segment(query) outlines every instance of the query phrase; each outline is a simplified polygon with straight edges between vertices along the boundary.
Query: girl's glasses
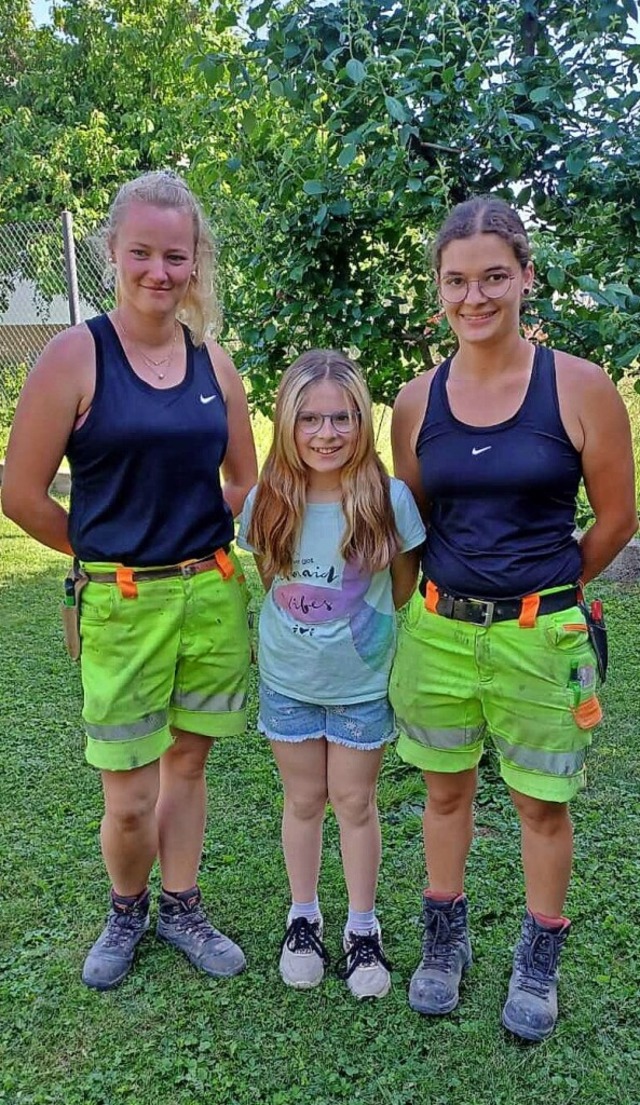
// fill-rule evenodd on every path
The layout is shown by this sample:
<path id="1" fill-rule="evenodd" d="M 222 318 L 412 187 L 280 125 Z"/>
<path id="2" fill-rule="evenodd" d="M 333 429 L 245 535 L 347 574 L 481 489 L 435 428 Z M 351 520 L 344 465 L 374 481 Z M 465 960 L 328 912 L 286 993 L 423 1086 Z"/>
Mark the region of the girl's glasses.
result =
<path id="1" fill-rule="evenodd" d="M 334 431 L 340 434 L 348 434 L 357 428 L 360 418 L 361 411 L 353 409 L 324 414 L 306 411 L 300 411 L 296 418 L 296 426 L 305 434 L 311 435 L 319 432 L 322 428 L 326 419 L 328 419 Z"/>
<path id="2" fill-rule="evenodd" d="M 453 304 L 461 303 L 466 299 L 471 285 L 476 284 L 481 295 L 490 299 L 498 299 L 506 295 L 515 276 L 505 271 L 491 273 L 477 280 L 469 280 L 457 275 L 443 278 L 439 282 L 440 295 L 445 302 Z"/>

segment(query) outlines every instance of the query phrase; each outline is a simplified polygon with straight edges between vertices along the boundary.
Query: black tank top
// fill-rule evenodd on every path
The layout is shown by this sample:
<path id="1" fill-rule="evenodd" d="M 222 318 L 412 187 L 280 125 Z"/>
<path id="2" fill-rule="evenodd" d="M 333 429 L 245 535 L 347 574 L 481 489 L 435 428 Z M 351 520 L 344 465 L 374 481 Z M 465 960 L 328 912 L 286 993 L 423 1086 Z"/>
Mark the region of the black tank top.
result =
<path id="1" fill-rule="evenodd" d="M 206 346 L 195 348 L 185 326 L 186 372 L 184 380 L 175 387 L 160 389 L 147 384 L 134 373 L 110 319 L 105 314 L 87 322 L 96 346 L 96 387 L 89 414 L 83 425 L 71 434 L 66 451 L 71 470 L 70 541 L 76 555 L 84 561 L 113 561 L 129 566 L 156 566 L 176 563 L 184 559 L 204 557 L 231 540 L 234 532 L 232 515 L 222 496 L 219 470 L 227 448 L 228 430 L 225 403 Z"/>
<path id="2" fill-rule="evenodd" d="M 491 599 L 518 597 L 543 589 L 577 582 L 581 571 L 581 554 L 573 535 L 577 492 L 582 472 L 580 456 L 568 437 L 560 418 L 554 354 L 549 348 L 537 346 L 526 396 L 515 416 L 494 426 L 474 427 L 457 420 L 451 412 L 446 389 L 451 360 L 444 361 L 433 377 L 426 413 L 416 447 L 424 489 L 431 505 L 423 562 L 423 573 L 448 593 Z"/>

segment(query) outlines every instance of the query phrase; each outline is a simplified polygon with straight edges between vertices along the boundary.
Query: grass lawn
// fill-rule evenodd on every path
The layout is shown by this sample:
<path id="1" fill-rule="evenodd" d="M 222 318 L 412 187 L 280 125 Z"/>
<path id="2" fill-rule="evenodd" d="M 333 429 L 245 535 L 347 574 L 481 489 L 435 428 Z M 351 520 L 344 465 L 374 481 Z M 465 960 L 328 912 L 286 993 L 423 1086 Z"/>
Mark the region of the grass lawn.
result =
<path id="1" fill-rule="evenodd" d="M 101 799 L 98 775 L 83 763 L 79 672 L 63 652 L 57 616 L 64 559 L 26 539 L 7 520 L 0 522 L 0 621 L 1 627 L 0 716 L 0 1101 L 13 1105 L 407 1105 L 537 1105 L 541 1102 L 638 1105 L 640 1078 L 640 1022 L 638 924 L 640 812 L 638 692 L 640 688 L 640 588 L 604 588 L 611 632 L 612 667 L 605 693 L 606 722 L 598 732 L 590 762 L 589 787 L 574 805 L 577 840 L 576 868 L 567 909 L 575 925 L 562 963 L 561 1018 L 555 1036 L 542 1047 L 520 1045 L 501 1030 L 499 1020 L 523 903 L 517 824 L 490 757 L 483 766 L 468 884 L 475 961 L 458 1010 L 447 1019 L 429 1020 L 410 1012 L 405 995 L 419 952 L 418 914 L 423 877 L 420 834 L 421 784 L 417 774 L 388 753 L 379 790 L 385 852 L 378 899 L 386 946 L 395 967 L 391 995 L 377 1004 L 357 1004 L 334 976 L 310 994 L 291 992 L 278 980 L 277 957 L 288 901 L 279 841 L 280 789 L 268 746 L 255 732 L 255 695 L 247 736 L 220 742 L 212 752 L 209 769 L 209 817 L 201 883 L 218 924 L 243 945 L 250 963 L 245 975 L 220 983 L 200 975 L 176 953 L 146 936 L 133 974 L 112 994 L 91 993 L 79 981 L 83 956 L 102 926 L 109 891 L 98 848 Z M 337 955 L 346 906 L 335 823 L 328 817 L 321 891 L 328 946 Z"/>

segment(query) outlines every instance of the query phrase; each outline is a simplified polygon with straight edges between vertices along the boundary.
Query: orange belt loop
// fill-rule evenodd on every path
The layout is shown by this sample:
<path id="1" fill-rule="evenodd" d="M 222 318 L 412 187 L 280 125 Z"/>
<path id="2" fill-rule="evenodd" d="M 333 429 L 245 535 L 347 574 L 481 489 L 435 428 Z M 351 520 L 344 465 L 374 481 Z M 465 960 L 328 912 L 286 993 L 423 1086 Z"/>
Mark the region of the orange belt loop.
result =
<path id="1" fill-rule="evenodd" d="M 429 579 L 426 586 L 424 605 L 429 612 L 436 614 L 437 612 L 437 603 L 439 599 L 439 592 L 437 586 Z"/>
<path id="2" fill-rule="evenodd" d="M 133 599 L 138 597 L 138 588 L 133 578 L 134 570 L 130 568 L 121 568 L 116 569 L 116 583 L 123 598 L 128 599 Z"/>
<path id="3" fill-rule="evenodd" d="M 235 572 L 234 566 L 224 549 L 220 548 L 215 551 L 214 558 L 224 580 L 227 580 L 233 577 Z"/>
<path id="4" fill-rule="evenodd" d="M 541 598 L 540 594 L 535 593 L 523 597 L 521 604 L 521 609 L 518 621 L 520 628 L 534 628 L 535 626 Z"/>

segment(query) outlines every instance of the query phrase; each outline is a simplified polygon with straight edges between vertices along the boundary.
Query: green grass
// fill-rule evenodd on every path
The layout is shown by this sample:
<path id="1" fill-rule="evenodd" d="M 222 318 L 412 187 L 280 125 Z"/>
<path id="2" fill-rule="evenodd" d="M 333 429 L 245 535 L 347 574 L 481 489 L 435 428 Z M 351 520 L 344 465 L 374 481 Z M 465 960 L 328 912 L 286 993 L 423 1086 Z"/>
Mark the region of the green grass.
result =
<path id="1" fill-rule="evenodd" d="M 288 900 L 279 840 L 281 793 L 268 745 L 255 731 L 255 694 L 246 737 L 218 742 L 209 767 L 209 818 L 201 882 L 215 919 L 247 950 L 248 972 L 226 983 L 209 980 L 149 935 L 142 944 L 135 970 L 116 992 L 101 995 L 85 989 L 79 980 L 83 957 L 103 922 L 109 890 L 97 843 L 102 801 L 98 775 L 83 763 L 79 671 L 64 656 L 57 616 L 64 560 L 31 542 L 5 521 L 0 523 L 0 623 L 2 627 L 0 741 L 0 1102 L 21 1105 L 412 1105 L 497 1105 L 588 1102 L 592 1105 L 636 1105 L 640 1075 L 640 954 L 637 943 L 640 820 L 638 692 L 640 688 L 640 588 L 606 588 L 613 664 L 604 696 L 606 715 L 590 759 L 589 788 L 574 804 L 578 858 L 567 910 L 575 924 L 563 961 L 561 1017 L 555 1037 L 538 1048 L 518 1044 L 501 1030 L 499 1021 L 522 904 L 517 824 L 490 757 L 483 765 L 468 883 L 475 959 L 458 1011 L 443 1020 L 427 1020 L 409 1011 L 405 992 L 419 953 L 418 911 L 423 878 L 420 833 L 421 785 L 417 774 L 388 753 L 379 787 L 384 846 L 379 898 L 386 948 L 395 966 L 392 993 L 378 1004 L 355 1004 L 342 983 L 331 977 L 313 993 L 292 993 L 278 980 L 277 957 Z M 321 890 L 329 948 L 336 955 L 346 906 L 335 822 L 328 816 Z"/>

